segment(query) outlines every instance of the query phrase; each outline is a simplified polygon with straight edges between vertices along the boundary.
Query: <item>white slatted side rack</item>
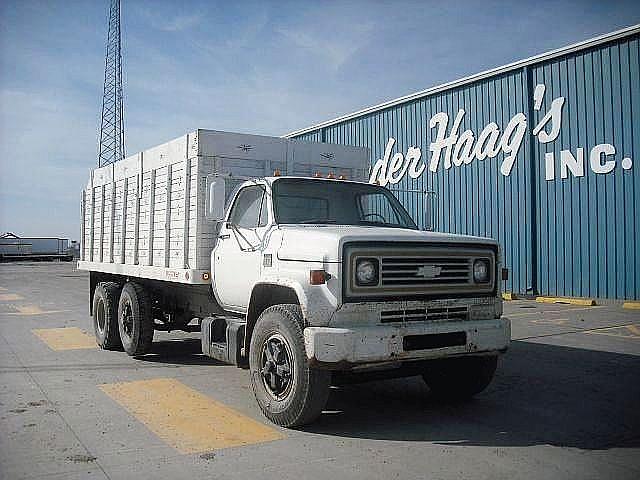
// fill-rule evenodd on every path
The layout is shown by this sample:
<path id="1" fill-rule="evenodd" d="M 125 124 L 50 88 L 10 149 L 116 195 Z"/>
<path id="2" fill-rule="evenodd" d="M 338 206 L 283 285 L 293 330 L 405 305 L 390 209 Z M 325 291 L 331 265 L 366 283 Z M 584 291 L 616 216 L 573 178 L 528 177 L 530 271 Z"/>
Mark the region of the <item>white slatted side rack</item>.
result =
<path id="1" fill-rule="evenodd" d="M 280 138 L 202 130 L 194 132 L 109 165 L 93 170 L 82 197 L 82 254 L 78 265 L 80 269 L 184 283 L 209 283 L 210 255 L 217 240 L 218 224 L 206 218 L 207 177 L 213 174 L 231 175 L 229 189 L 241 180 L 234 181 L 233 177 L 255 177 L 270 176 L 276 168 L 283 175 L 299 173 L 310 175 L 316 172 L 342 174 L 353 180 L 365 180 L 369 154 L 363 148 L 302 142 Z"/>

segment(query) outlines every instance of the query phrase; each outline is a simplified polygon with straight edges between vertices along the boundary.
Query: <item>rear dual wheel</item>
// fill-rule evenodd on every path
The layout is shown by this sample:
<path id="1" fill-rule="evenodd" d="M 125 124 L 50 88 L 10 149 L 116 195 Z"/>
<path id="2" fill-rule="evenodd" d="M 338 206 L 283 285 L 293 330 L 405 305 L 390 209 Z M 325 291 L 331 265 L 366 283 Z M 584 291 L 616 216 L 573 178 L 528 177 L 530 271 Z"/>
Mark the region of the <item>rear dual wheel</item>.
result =
<path id="1" fill-rule="evenodd" d="M 150 298 L 142 286 L 136 283 L 130 282 L 125 285 L 121 292 L 118 307 L 118 323 L 120 338 L 124 349 L 127 354 L 133 356 L 141 355 L 147 353 L 153 341 L 154 329 L 154 325 Z"/>
<path id="2" fill-rule="evenodd" d="M 107 350 L 116 350 L 122 348 L 118 326 L 118 303 L 120 295 L 120 286 L 114 282 L 102 282 L 97 285 L 94 293 L 92 310 L 94 330 L 97 343 L 100 348 Z"/>
<path id="3" fill-rule="evenodd" d="M 111 350 L 124 349 L 127 354 L 134 356 L 146 353 L 151 345 L 154 333 L 154 326 L 151 311 L 151 302 L 143 287 L 137 283 L 129 282 L 122 288 L 116 282 L 100 282 L 95 289 L 93 304 L 93 323 L 97 343 L 102 349 Z"/>

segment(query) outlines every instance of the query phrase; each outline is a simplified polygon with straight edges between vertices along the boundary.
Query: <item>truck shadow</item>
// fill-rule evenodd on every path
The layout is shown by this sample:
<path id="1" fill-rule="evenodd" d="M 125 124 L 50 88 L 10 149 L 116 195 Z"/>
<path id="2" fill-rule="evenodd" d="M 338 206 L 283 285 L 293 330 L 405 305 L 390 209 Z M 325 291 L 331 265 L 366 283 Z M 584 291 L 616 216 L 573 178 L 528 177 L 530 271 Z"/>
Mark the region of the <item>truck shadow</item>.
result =
<path id="1" fill-rule="evenodd" d="M 214 365 L 221 366 L 225 364 L 202 354 L 201 341 L 199 338 L 180 338 L 168 340 L 159 340 L 153 342 L 150 352 L 142 356 L 135 357 L 140 361 L 155 363 L 161 363 L 167 365 Z"/>
<path id="2" fill-rule="evenodd" d="M 347 385 L 333 389 L 325 412 L 315 424 L 305 427 L 305 431 L 346 437 L 408 441 L 429 441 L 444 445 L 511 446 L 551 445 L 592 450 L 640 447 L 640 357 L 636 356 L 518 341 L 514 341 L 510 351 L 500 362 L 496 376 L 491 386 L 474 400 L 459 404 L 443 404 L 430 398 L 428 389 L 420 377 Z"/>

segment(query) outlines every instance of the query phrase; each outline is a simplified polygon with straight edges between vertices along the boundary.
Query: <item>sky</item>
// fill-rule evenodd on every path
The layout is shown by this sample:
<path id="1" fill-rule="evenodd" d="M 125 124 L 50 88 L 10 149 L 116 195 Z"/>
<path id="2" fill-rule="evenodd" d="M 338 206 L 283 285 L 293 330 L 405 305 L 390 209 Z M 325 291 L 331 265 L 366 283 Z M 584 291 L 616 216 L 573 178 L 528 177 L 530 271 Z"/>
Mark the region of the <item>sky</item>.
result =
<path id="1" fill-rule="evenodd" d="M 454 1 L 275 1 L 148 1 L 122 0 L 126 150 L 129 155 L 201 128 L 279 136 L 381 102 L 635 24 L 640 23 L 640 1 Z M 11 231 L 21 236 L 58 236 L 73 239 L 79 238 L 80 196 L 91 169 L 96 166 L 109 0 L 20 1 L 0 0 L 0 232 Z"/>

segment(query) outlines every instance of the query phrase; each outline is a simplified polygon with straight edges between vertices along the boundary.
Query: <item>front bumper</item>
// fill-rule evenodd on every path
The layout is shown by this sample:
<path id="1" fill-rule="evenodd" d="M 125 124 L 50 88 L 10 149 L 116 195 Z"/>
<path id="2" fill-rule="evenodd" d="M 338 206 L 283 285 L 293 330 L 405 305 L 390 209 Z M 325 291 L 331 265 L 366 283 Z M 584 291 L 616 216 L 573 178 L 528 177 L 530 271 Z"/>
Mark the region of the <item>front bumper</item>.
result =
<path id="1" fill-rule="evenodd" d="M 305 349 L 311 366 L 338 370 L 352 368 L 356 366 L 393 361 L 432 359 L 468 354 L 496 353 L 503 352 L 508 348 L 511 336 L 510 321 L 503 317 L 498 319 L 454 322 L 427 322 L 412 324 L 388 325 L 378 325 L 344 328 L 322 327 L 308 327 L 304 329 Z M 441 346 L 442 343 L 450 346 Z"/>

